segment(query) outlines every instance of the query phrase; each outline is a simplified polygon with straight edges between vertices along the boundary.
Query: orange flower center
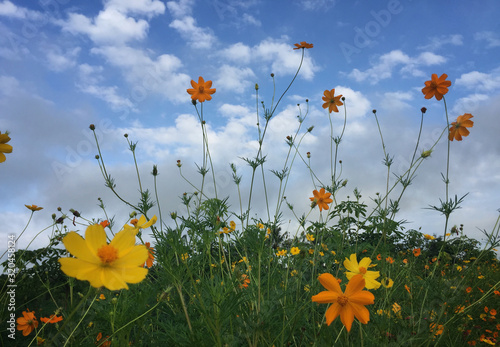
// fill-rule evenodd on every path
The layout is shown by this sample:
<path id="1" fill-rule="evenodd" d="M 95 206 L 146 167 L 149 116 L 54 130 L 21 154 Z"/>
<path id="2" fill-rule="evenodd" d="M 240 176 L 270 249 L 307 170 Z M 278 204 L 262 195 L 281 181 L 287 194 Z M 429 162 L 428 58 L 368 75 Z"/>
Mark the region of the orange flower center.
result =
<path id="1" fill-rule="evenodd" d="M 132 219 L 130 222 L 132 225 L 137 226 L 138 220 L 139 219 Z"/>
<path id="2" fill-rule="evenodd" d="M 105 245 L 98 249 L 97 254 L 98 256 L 104 264 L 109 264 L 118 259 L 118 250 L 114 247 L 110 245 Z"/>
<path id="3" fill-rule="evenodd" d="M 348 302 L 349 301 L 347 296 L 346 296 L 342 294 L 343 295 L 339 295 L 339 297 L 337 299 L 338 304 L 342 306 L 345 306 Z"/>
<path id="4" fill-rule="evenodd" d="M 360 266 L 359 271 L 361 274 L 366 274 L 367 270 L 366 268 L 362 267 L 361 268 Z"/>

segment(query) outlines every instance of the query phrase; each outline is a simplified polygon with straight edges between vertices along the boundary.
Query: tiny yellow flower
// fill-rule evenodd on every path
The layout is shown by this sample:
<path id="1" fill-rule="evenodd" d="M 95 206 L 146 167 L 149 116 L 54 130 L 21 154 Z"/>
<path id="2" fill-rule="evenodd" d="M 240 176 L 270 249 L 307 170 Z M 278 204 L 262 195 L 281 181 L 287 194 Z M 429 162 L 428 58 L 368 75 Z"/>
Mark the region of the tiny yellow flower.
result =
<path id="1" fill-rule="evenodd" d="M 311 242 L 313 242 L 315 239 L 314 235 L 310 234 L 307 234 L 306 237 L 307 240 Z"/>
<path id="2" fill-rule="evenodd" d="M 258 223 L 257 226 L 259 229 L 264 229 L 265 226 L 261 223 Z"/>
<path id="3" fill-rule="evenodd" d="M 184 261 L 188 259 L 189 257 L 188 253 L 185 253 L 181 255 L 181 260 Z"/>
<path id="4" fill-rule="evenodd" d="M 292 247 L 290 251 L 290 252 L 292 255 L 296 255 L 300 254 L 300 249 L 297 247 Z"/>

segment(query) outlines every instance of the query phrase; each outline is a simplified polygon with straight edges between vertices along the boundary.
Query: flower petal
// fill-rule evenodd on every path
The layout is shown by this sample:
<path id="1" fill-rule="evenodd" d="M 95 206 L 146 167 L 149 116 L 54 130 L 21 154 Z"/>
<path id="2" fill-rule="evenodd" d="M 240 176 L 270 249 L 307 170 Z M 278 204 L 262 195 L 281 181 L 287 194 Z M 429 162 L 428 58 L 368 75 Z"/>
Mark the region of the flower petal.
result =
<path id="1" fill-rule="evenodd" d="M 354 294 L 361 291 L 365 286 L 365 280 L 362 275 L 357 275 L 352 277 L 346 287 L 345 291 L 345 295 L 349 297 Z"/>
<path id="2" fill-rule="evenodd" d="M 97 253 L 93 253 L 89 248 L 85 241 L 80 235 L 75 232 L 69 232 L 63 239 L 62 241 L 68 252 L 74 256 L 84 261 L 92 263 L 100 263 L 98 256 L 97 258 Z"/>
<path id="3" fill-rule="evenodd" d="M 367 324 L 370 318 L 370 315 L 368 309 L 362 305 L 359 305 L 352 303 L 349 305 L 352 310 L 354 315 L 361 323 L 366 324 Z"/>
<path id="4" fill-rule="evenodd" d="M 326 321 L 327 325 L 329 325 L 338 317 L 341 312 L 342 308 L 343 307 L 336 302 L 335 302 L 328 308 L 325 314 Z"/>
<path id="5" fill-rule="evenodd" d="M 339 295 L 338 293 L 331 291 L 323 291 L 311 297 L 313 302 L 322 303 L 334 303 L 336 302 Z"/>
<path id="6" fill-rule="evenodd" d="M 147 248 L 143 245 L 135 246 L 128 252 L 113 262 L 113 267 L 124 268 L 138 267 L 144 263 L 148 257 L 148 252 Z"/>
<path id="7" fill-rule="evenodd" d="M 352 308 L 352 305 L 346 304 L 340 311 L 340 317 L 342 322 L 346 328 L 347 331 L 350 332 L 354 318 L 354 312 Z"/>
<path id="8" fill-rule="evenodd" d="M 327 290 L 332 291 L 338 294 L 342 294 L 342 291 L 339 284 L 337 280 L 334 276 L 329 273 L 324 273 L 317 277 L 320 282 Z"/>
<path id="9" fill-rule="evenodd" d="M 112 241 L 110 242 L 110 246 L 115 247 L 118 251 L 118 257 L 120 258 L 130 252 L 135 245 L 135 236 L 134 231 L 128 229 L 126 230 L 124 229 L 116 234 Z"/>
<path id="10" fill-rule="evenodd" d="M 85 234 L 85 241 L 88 247 L 93 254 L 97 255 L 98 249 L 107 244 L 106 235 L 104 228 L 99 224 L 94 224 L 87 227 Z"/>
<path id="11" fill-rule="evenodd" d="M 360 305 L 367 305 L 374 304 L 375 297 L 374 297 L 373 293 L 364 290 L 356 293 L 353 293 L 349 298 L 349 302 Z"/>
<path id="12" fill-rule="evenodd" d="M 358 273 L 359 273 L 359 265 L 357 261 L 356 254 L 351 254 L 350 259 L 348 259 L 346 258 L 343 264 L 346 269 L 351 272 Z"/>

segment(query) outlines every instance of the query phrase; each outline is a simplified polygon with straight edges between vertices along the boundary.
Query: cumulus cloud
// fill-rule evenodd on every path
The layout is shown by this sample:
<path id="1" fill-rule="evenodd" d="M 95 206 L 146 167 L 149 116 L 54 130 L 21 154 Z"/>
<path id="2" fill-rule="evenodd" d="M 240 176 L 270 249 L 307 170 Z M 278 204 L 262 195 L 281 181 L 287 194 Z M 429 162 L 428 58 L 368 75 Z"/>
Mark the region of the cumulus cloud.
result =
<path id="1" fill-rule="evenodd" d="M 153 93 L 161 95 L 169 100 L 176 102 L 181 102 L 186 100 L 186 88 L 189 84 L 190 79 L 189 76 L 178 71 L 182 66 L 180 59 L 173 55 L 163 54 L 156 57 L 152 57 L 144 51 L 130 47 L 124 46 L 117 47 L 113 46 L 108 46 L 104 47 L 96 47 L 91 50 L 92 53 L 103 56 L 111 65 L 122 69 L 124 76 L 132 87 L 131 94 L 136 93 L 143 96 L 138 96 L 137 99 L 143 98 L 145 94 Z"/>
<path id="2" fill-rule="evenodd" d="M 422 76 L 426 75 L 418 67 L 425 66 L 438 65 L 448 61 L 445 57 L 429 52 L 424 52 L 415 57 L 411 57 L 399 50 L 394 50 L 381 56 L 372 64 L 372 67 L 364 71 L 357 69 L 353 69 L 348 76 L 359 82 L 367 80 L 372 84 L 376 84 L 381 80 L 391 78 L 394 70 L 398 67 L 400 67 L 399 72 L 403 74 L 408 74 L 414 76 Z"/>
<path id="3" fill-rule="evenodd" d="M 44 15 L 39 12 L 30 10 L 26 8 L 22 7 L 16 5 L 10 1 L 6 0 L 0 4 L 0 16 L 3 16 L 17 19 L 21 19 L 40 20 Z"/>
<path id="4" fill-rule="evenodd" d="M 300 58 L 301 52 L 293 50 L 291 45 L 287 43 L 288 39 L 286 36 L 279 40 L 269 38 L 262 41 L 255 46 L 251 47 L 240 42 L 232 45 L 221 51 L 221 55 L 226 59 L 237 64 L 243 65 L 254 62 L 263 62 L 267 64 L 271 64 L 271 72 L 280 75 L 290 75 L 296 72 Z M 304 60 L 301 69 L 300 76 L 307 80 L 311 80 L 314 76 L 315 72 L 320 69 L 315 63 L 306 50 Z"/>
<path id="5" fill-rule="evenodd" d="M 487 48 L 491 48 L 498 47 L 500 46 L 500 35 L 497 33 L 490 31 L 483 31 L 474 34 L 474 39 L 477 40 L 486 41 L 487 45 Z"/>
<path id="6" fill-rule="evenodd" d="M 194 18 L 190 16 L 187 16 L 181 19 L 176 19 L 170 23 L 170 27 L 177 30 L 183 39 L 189 43 L 191 47 L 196 48 L 207 49 L 213 47 L 214 43 L 216 42 L 216 38 L 213 33 L 211 29 L 198 27 Z"/>
<path id="7" fill-rule="evenodd" d="M 453 34 L 449 35 L 444 35 L 432 37 L 429 39 L 430 43 L 418 47 L 418 49 L 430 51 L 434 51 L 440 48 L 445 45 L 448 45 L 459 46 L 463 45 L 463 35 L 457 34 Z"/>
<path id="8" fill-rule="evenodd" d="M 241 93 L 253 84 L 248 80 L 251 78 L 255 79 L 255 75 L 250 68 L 240 68 L 224 64 L 226 65 L 219 67 L 218 76 L 215 82 L 215 85 L 222 90 L 224 90 L 237 93 Z"/>
<path id="9" fill-rule="evenodd" d="M 75 13 L 70 13 L 67 20 L 61 20 L 57 21 L 64 31 L 75 34 L 86 34 L 96 44 L 102 45 L 109 44 L 115 45 L 143 39 L 147 36 L 149 25 L 146 20 L 132 17 L 131 14 L 145 16 L 149 18 L 164 13 L 165 7 L 161 1 L 155 0 L 140 0 L 136 1 L 128 0 L 124 1 L 112 0 L 106 3 L 104 9 L 94 18 L 89 18 L 81 14 Z"/>
<path id="10" fill-rule="evenodd" d="M 461 86 L 467 89 L 476 90 L 486 92 L 491 92 L 499 88 L 500 88 L 500 69 L 497 69 L 490 73 L 485 73 L 477 71 L 473 71 L 468 73 L 462 74 L 455 82 L 456 86 Z"/>
<path id="11" fill-rule="evenodd" d="M 65 51 L 59 46 L 53 46 L 46 50 L 46 55 L 47 65 L 49 69 L 56 72 L 60 72 L 68 69 L 72 67 L 76 66 L 76 59 L 81 50 L 80 46 L 69 49 Z"/>

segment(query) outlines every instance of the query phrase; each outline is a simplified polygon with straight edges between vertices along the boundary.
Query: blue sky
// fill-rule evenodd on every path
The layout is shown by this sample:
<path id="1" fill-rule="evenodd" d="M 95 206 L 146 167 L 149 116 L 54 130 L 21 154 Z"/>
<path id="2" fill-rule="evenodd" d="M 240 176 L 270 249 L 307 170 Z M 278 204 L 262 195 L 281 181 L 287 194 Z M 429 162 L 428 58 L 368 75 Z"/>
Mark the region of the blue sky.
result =
<path id="1" fill-rule="evenodd" d="M 323 90 L 332 88 L 347 97 L 347 128 L 339 155 L 343 162 L 343 177 L 350 181 L 341 196 L 349 195 L 356 186 L 361 190 L 365 203 L 386 187 L 382 148 L 371 109 L 377 109 L 388 152 L 394 156 L 393 172 L 401 173 L 412 153 L 418 131 L 421 107 L 427 107 L 420 151 L 429 147 L 446 124 L 442 102 L 424 99 L 421 90 L 432 74 L 447 73 L 452 85 L 446 97 L 451 122 L 463 113 L 473 113 L 475 124 L 470 136 L 451 145 L 451 196 L 469 194 L 460 210 L 452 216 L 451 225 L 464 223 L 466 235 L 482 239 L 479 229 L 491 230 L 498 216 L 500 184 L 500 144 L 499 133 L 500 85 L 500 7 L 496 1 L 483 1 L 480 6 L 464 1 L 449 3 L 430 1 L 384 1 L 376 2 L 320 0 L 274 1 L 253 0 L 181 1 L 137 0 L 82 1 L 70 0 L 20 1 L 0 1 L 0 131 L 10 131 L 14 150 L 0 166 L 0 234 L 20 233 L 31 214 L 23 204 L 36 204 L 45 208 L 36 214 L 19 246 L 25 246 L 32 235 L 49 225 L 57 207 L 77 209 L 90 219 L 104 217 L 97 206 L 97 197 L 103 198 L 110 214 L 125 222 L 130 211 L 104 188 L 89 125 L 95 123 L 105 159 L 121 193 L 135 203 L 138 190 L 133 162 L 123 134 L 128 133 L 133 142 L 138 141 L 138 161 L 145 187 L 151 188 L 151 165 L 158 164 L 161 204 L 164 214 L 182 210 L 178 197 L 191 188 L 179 175 L 175 160 L 182 159 L 184 173 L 198 183 L 195 163 L 201 164 L 201 131 L 186 88 L 201 75 L 218 90 L 204 108 L 220 194 L 231 197 L 231 204 L 237 212 L 236 188 L 230 182 L 229 162 L 235 163 L 243 177 L 243 187 L 247 191 L 251 173 L 239 157 L 253 157 L 256 153 L 255 83 L 259 83 L 259 96 L 269 106 L 274 88 L 269 73 L 275 73 L 277 94 L 285 90 L 300 61 L 301 51 L 292 50 L 293 44 L 302 41 L 313 43 L 315 48 L 306 51 L 302 70 L 271 122 L 263 150 L 268 156 L 267 169 L 281 170 L 287 150 L 284 138 L 297 130 L 297 102 L 303 106 L 309 98 L 309 112 L 303 127 L 316 126 L 304 139 L 299 151 L 312 153 L 311 163 L 317 174 L 326 180 L 329 174 L 328 113 L 321 108 Z M 406 227 L 441 235 L 445 220 L 435 212 L 423 209 L 444 199 L 444 186 L 440 176 L 445 171 L 446 141 L 441 141 L 430 158 L 425 161 L 402 203 L 400 218 L 410 222 Z M 300 214 L 309 210 L 309 198 L 314 187 L 303 164 L 296 162 L 286 196 Z M 278 190 L 273 175 L 266 171 L 271 201 Z M 262 200 L 254 204 L 253 215 L 264 218 Z M 292 218 L 286 217 L 283 230 L 296 231 Z M 31 247 L 44 247 L 48 235 L 42 234 Z M 334 115 L 336 131 L 341 129 L 342 113 Z M 256 191 L 261 194 L 260 180 Z"/>

